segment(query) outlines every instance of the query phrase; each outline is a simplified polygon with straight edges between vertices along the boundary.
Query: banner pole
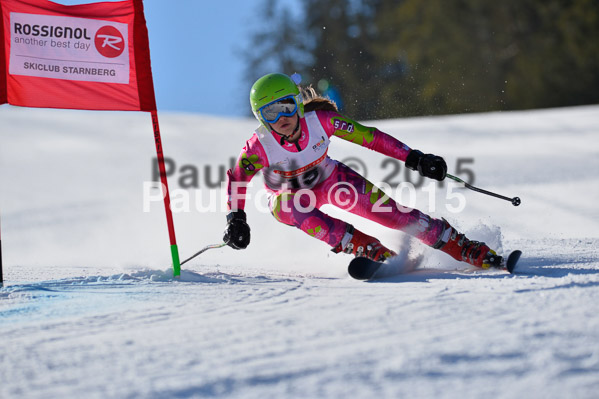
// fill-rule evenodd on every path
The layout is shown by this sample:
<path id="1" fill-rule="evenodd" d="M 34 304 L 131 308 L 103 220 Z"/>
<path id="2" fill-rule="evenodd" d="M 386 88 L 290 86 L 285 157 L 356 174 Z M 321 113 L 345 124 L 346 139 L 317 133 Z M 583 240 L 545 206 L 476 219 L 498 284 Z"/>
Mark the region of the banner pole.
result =
<path id="1" fill-rule="evenodd" d="M 157 156 L 157 160 L 159 167 L 161 182 L 164 189 L 164 202 L 168 228 L 171 249 L 171 253 L 173 264 L 173 273 L 174 277 L 179 277 L 181 268 L 178 247 L 176 241 L 173 219 L 170 204 L 170 199 L 163 153 L 157 111 L 152 109 L 151 113 Z"/>
<path id="2" fill-rule="evenodd" d="M 1 222 L 0 224 L 0 287 L 3 287 L 3 272 L 2 259 L 2 255 L 1 236 Z"/>

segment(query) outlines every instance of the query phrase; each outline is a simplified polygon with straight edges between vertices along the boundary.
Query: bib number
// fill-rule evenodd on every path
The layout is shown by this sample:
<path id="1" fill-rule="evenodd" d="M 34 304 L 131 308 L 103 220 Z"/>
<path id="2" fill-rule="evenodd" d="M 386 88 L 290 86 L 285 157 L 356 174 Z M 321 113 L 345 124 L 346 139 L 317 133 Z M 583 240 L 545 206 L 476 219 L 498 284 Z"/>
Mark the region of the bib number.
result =
<path id="1" fill-rule="evenodd" d="M 290 183 L 292 189 L 296 189 L 309 188 L 316 184 L 318 181 L 320 174 L 319 168 L 317 167 L 306 172 L 302 174 L 289 179 L 288 178 L 289 185 Z"/>

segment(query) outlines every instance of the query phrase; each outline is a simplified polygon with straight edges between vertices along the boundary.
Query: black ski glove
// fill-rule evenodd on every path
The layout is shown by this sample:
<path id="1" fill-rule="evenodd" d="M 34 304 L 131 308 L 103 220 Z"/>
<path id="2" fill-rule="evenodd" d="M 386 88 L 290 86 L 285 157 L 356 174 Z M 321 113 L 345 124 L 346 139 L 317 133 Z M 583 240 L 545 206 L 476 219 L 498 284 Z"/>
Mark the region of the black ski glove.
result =
<path id="1" fill-rule="evenodd" d="M 235 249 L 244 249 L 250 244 L 250 228 L 246 221 L 246 214 L 242 209 L 237 211 L 232 211 L 227 214 L 227 229 L 225 230 L 223 240 L 226 244 Z"/>
<path id="2" fill-rule="evenodd" d="M 443 158 L 432 154 L 424 154 L 418 150 L 411 150 L 405 162 L 406 167 L 412 170 L 416 170 L 423 176 L 441 181 L 446 177 L 447 171 L 447 165 Z"/>

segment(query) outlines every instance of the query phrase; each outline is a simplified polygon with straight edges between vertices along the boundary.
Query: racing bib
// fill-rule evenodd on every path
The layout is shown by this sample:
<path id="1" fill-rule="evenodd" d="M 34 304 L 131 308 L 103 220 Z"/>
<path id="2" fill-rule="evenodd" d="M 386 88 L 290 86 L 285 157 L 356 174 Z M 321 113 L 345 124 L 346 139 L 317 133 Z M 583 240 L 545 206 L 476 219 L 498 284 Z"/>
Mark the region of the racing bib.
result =
<path id="1" fill-rule="evenodd" d="M 302 150 L 298 152 L 291 152 L 282 147 L 268 130 L 262 126 L 255 132 L 266 153 L 270 167 L 263 171 L 265 182 L 270 189 L 277 190 L 286 187 L 292 189 L 310 188 L 321 182 L 330 176 L 336 164 L 327 156 L 328 148 L 330 141 L 315 112 L 309 112 L 304 115 L 309 132 L 303 132 L 309 135 L 308 145 Z"/>

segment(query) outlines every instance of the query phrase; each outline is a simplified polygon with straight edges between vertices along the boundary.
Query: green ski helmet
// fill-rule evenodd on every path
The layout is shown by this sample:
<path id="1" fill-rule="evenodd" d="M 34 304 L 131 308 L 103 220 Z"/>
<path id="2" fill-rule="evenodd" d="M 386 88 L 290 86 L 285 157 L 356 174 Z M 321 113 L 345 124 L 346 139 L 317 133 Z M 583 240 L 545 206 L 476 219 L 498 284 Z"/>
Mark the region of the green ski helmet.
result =
<path id="1" fill-rule="evenodd" d="M 257 80 L 253 85 L 250 92 L 250 102 L 253 114 L 265 127 L 269 128 L 268 123 L 262 117 L 260 113 L 261 108 L 282 98 L 292 96 L 298 108 L 297 111 L 301 119 L 304 115 L 304 109 L 303 100 L 297 85 L 302 78 L 297 74 L 290 76 L 280 73 L 272 73 L 264 76 Z"/>

